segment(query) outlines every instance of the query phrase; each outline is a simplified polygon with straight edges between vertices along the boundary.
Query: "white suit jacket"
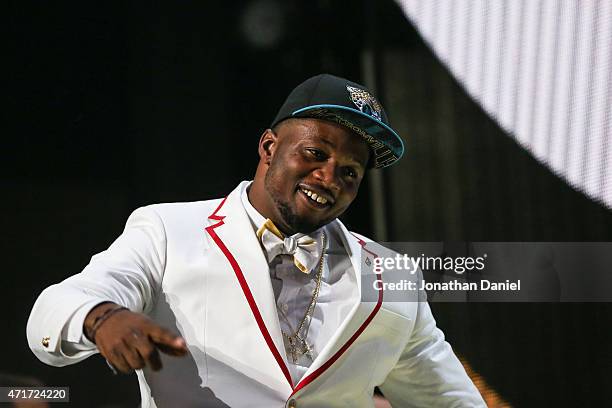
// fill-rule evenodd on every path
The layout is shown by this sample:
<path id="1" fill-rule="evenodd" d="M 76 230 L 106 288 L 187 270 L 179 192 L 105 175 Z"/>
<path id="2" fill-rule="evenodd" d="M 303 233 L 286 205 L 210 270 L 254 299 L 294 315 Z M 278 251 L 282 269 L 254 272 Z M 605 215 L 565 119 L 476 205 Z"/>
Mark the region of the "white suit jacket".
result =
<path id="1" fill-rule="evenodd" d="M 224 199 L 187 203 L 158 204 L 138 209 L 129 217 L 124 233 L 105 251 L 96 255 L 82 272 L 44 290 L 35 303 L 27 327 L 28 342 L 35 355 L 46 364 L 61 366 L 78 362 L 97 352 L 95 348 L 68 355 L 62 348 L 61 332 L 79 307 L 97 301 L 109 300 L 146 314 L 160 324 L 181 334 L 187 342 L 189 354 L 182 358 L 162 356 L 164 367 L 159 373 L 146 369 L 137 371 L 143 407 L 348 407 L 372 407 L 373 388 L 378 385 L 394 407 L 463 407 L 486 406 L 436 324 L 426 302 L 385 303 L 382 290 L 376 303 L 357 300 L 348 315 L 298 384 L 293 384 L 290 377 L 267 262 L 241 203 L 240 186 Z M 340 229 L 355 272 L 354 283 L 360 285 L 362 239 L 348 232 L 342 223 L 336 219 L 335 227 Z"/>

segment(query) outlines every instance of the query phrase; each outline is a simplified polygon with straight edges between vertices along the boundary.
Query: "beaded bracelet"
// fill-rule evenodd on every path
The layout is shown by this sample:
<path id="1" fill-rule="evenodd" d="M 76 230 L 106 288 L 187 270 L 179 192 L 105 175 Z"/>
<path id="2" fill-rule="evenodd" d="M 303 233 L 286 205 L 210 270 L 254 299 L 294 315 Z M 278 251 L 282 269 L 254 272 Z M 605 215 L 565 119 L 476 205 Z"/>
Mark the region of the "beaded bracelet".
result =
<path id="1" fill-rule="evenodd" d="M 95 344 L 96 343 L 95 338 L 97 331 L 100 327 L 104 321 L 105 321 L 113 315 L 120 312 L 124 310 L 129 310 L 128 308 L 121 306 L 117 305 L 113 307 L 106 310 L 99 316 L 95 319 L 91 329 L 90 328 L 89 333 L 86 333 L 88 338 Z"/>

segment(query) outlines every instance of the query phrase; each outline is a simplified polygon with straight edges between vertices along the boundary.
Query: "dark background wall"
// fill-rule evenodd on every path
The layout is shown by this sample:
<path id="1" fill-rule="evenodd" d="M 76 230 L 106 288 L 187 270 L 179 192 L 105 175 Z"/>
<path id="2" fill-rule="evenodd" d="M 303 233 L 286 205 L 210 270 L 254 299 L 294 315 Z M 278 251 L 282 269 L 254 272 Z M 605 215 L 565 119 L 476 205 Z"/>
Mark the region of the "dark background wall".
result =
<path id="1" fill-rule="evenodd" d="M 327 0 L 310 2 L 238 1 L 227 7 L 218 2 L 84 4 L 80 3 L 11 3 L 4 18 L 8 33 L 6 118 L 3 127 L 2 188 L 3 308 L 0 371 L 37 377 L 50 385 L 70 385 L 75 406 L 96 406 L 86 401 L 93 395 L 99 406 L 135 406 L 139 398 L 135 377 L 112 377 L 99 356 L 64 369 L 43 366 L 28 349 L 25 338 L 25 323 L 34 300 L 43 288 L 81 270 L 93 254 L 105 249 L 120 232 L 129 213 L 138 206 L 155 202 L 197 200 L 226 195 L 240 180 L 251 178 L 257 161 L 256 148 L 259 136 L 271 121 L 287 93 L 303 79 L 323 71 L 366 82 L 362 62 L 366 51 L 374 57 L 374 84 L 393 122 L 403 136 L 407 147 L 405 160 L 383 172 L 388 239 L 404 241 L 470 240 L 479 241 L 612 241 L 612 213 L 575 191 L 535 161 L 506 135 L 468 98 L 390 1 L 354 3 Z M 602 400 L 612 362 L 611 304 L 433 304 L 440 325 L 453 345 L 514 405 L 592 405 Z M 353 229 L 372 236 L 370 181 L 366 180 L 360 196 L 344 219 Z M 278 39 L 261 47 L 252 43 L 254 38 L 274 38 Z"/>

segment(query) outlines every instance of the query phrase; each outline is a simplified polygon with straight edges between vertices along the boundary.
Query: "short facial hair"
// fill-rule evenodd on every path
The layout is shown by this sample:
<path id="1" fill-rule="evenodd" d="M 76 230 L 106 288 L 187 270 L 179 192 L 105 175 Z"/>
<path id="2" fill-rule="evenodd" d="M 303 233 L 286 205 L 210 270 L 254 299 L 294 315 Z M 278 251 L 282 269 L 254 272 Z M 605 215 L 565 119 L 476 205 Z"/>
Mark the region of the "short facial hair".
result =
<path id="1" fill-rule="evenodd" d="M 275 181 L 274 183 L 275 166 L 273 160 L 264 178 L 264 185 L 280 215 L 287 226 L 292 229 L 293 232 L 309 233 L 315 230 L 319 227 L 312 224 L 300 218 L 291 208 L 288 202 L 284 201 L 281 197 L 281 193 L 277 191 Z"/>

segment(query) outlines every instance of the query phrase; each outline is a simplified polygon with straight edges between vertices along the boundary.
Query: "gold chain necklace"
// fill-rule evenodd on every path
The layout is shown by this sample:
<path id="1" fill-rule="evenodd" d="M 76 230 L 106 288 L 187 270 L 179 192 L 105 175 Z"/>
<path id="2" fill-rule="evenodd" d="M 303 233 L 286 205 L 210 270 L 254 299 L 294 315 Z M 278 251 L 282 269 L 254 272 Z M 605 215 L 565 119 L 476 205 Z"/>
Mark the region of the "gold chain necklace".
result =
<path id="1" fill-rule="evenodd" d="M 289 352 L 294 363 L 297 363 L 299 356 L 306 355 L 312 361 L 313 359 L 311 347 L 307 343 L 307 338 L 313 313 L 316 305 L 321 285 L 324 259 L 326 252 L 326 246 L 327 238 L 324 232 L 322 234 L 322 250 L 320 259 L 317 266 L 316 283 L 309 305 L 301 321 L 296 330 L 294 330 L 288 318 L 283 311 L 279 309 L 282 315 L 294 334 L 289 334 L 281 330 L 283 337 L 286 338 L 289 344 Z M 305 325 L 308 320 L 308 326 Z"/>

